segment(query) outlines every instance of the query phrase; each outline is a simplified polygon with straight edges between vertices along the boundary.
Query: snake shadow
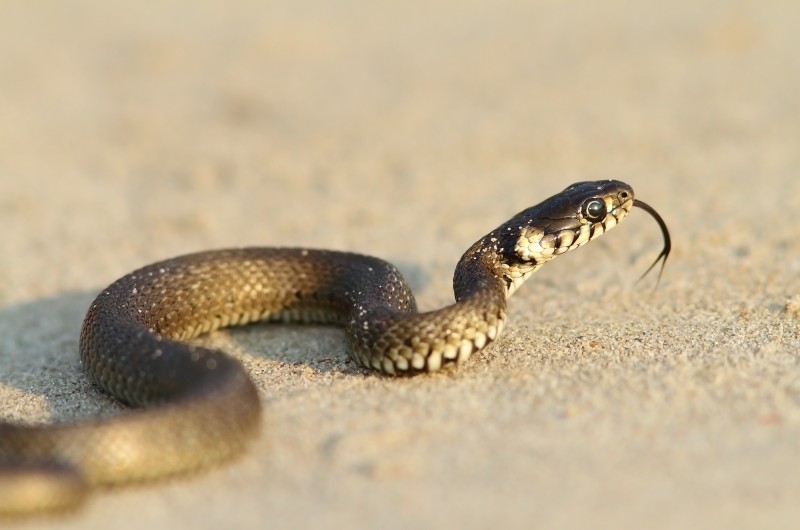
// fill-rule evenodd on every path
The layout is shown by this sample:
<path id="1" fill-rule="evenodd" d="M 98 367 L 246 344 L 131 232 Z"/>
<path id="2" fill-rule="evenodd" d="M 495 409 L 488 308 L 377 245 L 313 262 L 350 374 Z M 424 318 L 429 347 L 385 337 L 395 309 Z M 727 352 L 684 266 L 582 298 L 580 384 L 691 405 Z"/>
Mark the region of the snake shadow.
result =
<path id="1" fill-rule="evenodd" d="M 9 420 L 24 420 L 33 417 L 58 421 L 79 417 L 109 414 L 123 407 L 95 387 L 83 370 L 79 359 L 78 342 L 82 318 L 97 292 L 84 291 L 68 293 L 10 306 L 0 309 L 0 417 Z"/>

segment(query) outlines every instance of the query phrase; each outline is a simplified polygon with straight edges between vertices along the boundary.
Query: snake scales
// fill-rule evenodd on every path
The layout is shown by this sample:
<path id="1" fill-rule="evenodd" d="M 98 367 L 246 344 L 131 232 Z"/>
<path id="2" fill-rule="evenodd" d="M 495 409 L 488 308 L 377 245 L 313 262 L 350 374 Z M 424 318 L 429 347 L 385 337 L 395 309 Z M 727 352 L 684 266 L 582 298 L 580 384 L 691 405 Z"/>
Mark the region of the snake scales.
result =
<path id="1" fill-rule="evenodd" d="M 555 257 L 584 244 L 620 223 L 634 206 L 642 207 L 657 219 L 666 242 L 654 265 L 669 254 L 670 242 L 666 224 L 650 206 L 635 199 L 631 187 L 618 181 L 579 182 L 545 201 L 523 211 L 473 244 L 460 259 L 453 280 L 456 304 L 431 312 L 418 314 L 412 292 L 394 266 L 378 259 L 356 254 L 306 249 L 252 248 L 200 252 L 149 265 L 117 280 L 99 295 L 88 310 L 80 336 L 81 360 L 90 377 L 102 389 L 138 410 L 107 420 L 39 426 L 0 423 L 0 514 L 18 514 L 72 507 L 82 502 L 92 487 L 151 479 L 207 467 L 239 453 L 259 429 L 261 406 L 256 388 L 240 364 L 220 351 L 181 342 L 214 329 L 260 321 L 335 323 L 344 327 L 353 358 L 361 365 L 391 375 L 433 371 L 462 362 L 498 337 L 506 321 L 506 300 L 536 269 Z"/>

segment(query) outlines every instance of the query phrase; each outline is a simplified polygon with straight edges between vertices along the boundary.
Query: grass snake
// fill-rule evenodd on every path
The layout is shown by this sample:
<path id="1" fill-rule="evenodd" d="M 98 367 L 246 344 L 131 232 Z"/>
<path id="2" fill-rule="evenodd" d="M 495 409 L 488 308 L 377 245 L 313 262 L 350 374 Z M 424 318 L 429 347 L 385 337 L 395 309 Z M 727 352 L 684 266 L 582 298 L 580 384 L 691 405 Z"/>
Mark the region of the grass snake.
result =
<path id="1" fill-rule="evenodd" d="M 53 425 L 22 425 L 0 422 L 0 514 L 24 514 L 78 506 L 94 487 L 159 478 L 205 468 L 239 454 L 260 429 L 261 407 L 257 389 L 240 363 L 220 351 L 186 343 L 188 339 L 220 328 L 260 321 L 327 323 L 343 325 L 352 358 L 363 366 L 392 376 L 436 371 L 462 362 L 497 338 L 506 323 L 506 299 L 541 265 L 594 239 L 621 222 L 635 205 L 644 209 L 656 219 L 664 235 L 664 246 L 653 266 L 670 253 L 670 238 L 664 221 L 650 206 L 634 198 L 633 189 L 620 181 L 579 182 L 539 204 L 521 212 L 474 243 L 459 260 L 453 279 L 455 304 L 434 311 L 419 313 L 411 290 L 395 266 L 376 258 L 345 252 L 289 248 L 243 248 L 195 253 L 148 265 L 121 278 L 100 293 L 87 312 L 80 335 L 80 353 L 83 366 L 96 385 L 135 410 L 114 418 Z"/>

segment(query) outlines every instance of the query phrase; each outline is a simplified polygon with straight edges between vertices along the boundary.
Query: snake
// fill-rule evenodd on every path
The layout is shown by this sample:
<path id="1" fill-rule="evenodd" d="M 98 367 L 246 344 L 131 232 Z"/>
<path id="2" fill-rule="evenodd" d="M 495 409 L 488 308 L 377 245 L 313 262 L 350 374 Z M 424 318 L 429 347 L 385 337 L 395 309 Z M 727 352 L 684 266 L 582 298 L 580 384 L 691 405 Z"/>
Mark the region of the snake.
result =
<path id="1" fill-rule="evenodd" d="M 343 326 L 351 358 L 363 367 L 393 376 L 433 372 L 462 363 L 499 337 L 507 321 L 507 299 L 542 265 L 595 239 L 621 222 L 635 206 L 655 217 L 664 235 L 664 248 L 647 271 L 669 255 L 671 243 L 665 222 L 654 209 L 636 198 L 630 185 L 614 180 L 579 182 L 542 202 L 524 210 L 476 241 L 460 258 L 453 277 L 454 303 L 438 310 L 419 313 L 412 291 L 396 267 L 378 258 L 347 252 L 294 248 L 253 247 L 197 252 L 148 265 L 120 278 L 98 294 L 85 315 L 78 345 L 83 367 L 96 386 L 132 408 L 114 417 L 53 424 L 0 423 L 0 515 L 25 515 L 77 508 L 100 487 L 153 480 L 211 467 L 239 455 L 260 432 L 262 406 L 257 387 L 237 360 L 221 351 L 186 341 L 217 329 L 261 321 L 330 324 Z"/>

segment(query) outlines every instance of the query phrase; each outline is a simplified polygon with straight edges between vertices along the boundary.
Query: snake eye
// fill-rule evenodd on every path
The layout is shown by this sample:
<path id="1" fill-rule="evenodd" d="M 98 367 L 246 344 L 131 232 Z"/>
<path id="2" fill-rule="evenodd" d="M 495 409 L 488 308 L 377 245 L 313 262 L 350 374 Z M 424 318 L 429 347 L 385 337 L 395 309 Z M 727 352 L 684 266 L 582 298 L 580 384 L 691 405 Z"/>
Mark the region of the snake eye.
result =
<path id="1" fill-rule="evenodd" d="M 596 222 L 601 220 L 605 217 L 606 211 L 605 202 L 601 199 L 594 198 L 586 201 L 581 208 L 581 212 L 584 218 L 592 222 Z"/>

